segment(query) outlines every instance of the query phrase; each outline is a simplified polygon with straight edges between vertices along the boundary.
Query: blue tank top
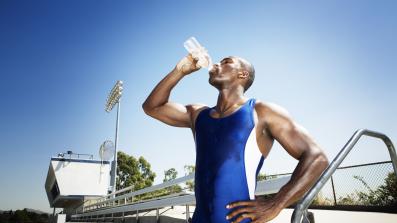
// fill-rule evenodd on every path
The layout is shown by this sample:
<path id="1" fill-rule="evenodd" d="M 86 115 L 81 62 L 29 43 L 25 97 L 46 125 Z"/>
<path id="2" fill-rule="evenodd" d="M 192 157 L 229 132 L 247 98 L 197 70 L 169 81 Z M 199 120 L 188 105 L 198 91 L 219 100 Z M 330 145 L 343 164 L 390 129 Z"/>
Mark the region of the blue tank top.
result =
<path id="1" fill-rule="evenodd" d="M 226 205 L 232 202 L 247 200 L 254 200 L 254 194 L 256 186 L 256 178 L 262 166 L 264 159 L 256 143 L 256 136 L 255 125 L 253 115 L 255 104 L 255 99 L 250 99 L 237 110 L 228 116 L 221 118 L 214 118 L 209 115 L 212 108 L 207 108 L 201 111 L 197 117 L 195 125 L 196 158 L 195 181 L 195 186 L 196 208 L 193 214 L 192 223 L 217 223 L 230 222 L 236 219 L 237 217 L 227 220 L 225 216 L 235 209 L 227 209 Z M 242 223 L 251 222 L 251 219 L 243 219 Z"/>

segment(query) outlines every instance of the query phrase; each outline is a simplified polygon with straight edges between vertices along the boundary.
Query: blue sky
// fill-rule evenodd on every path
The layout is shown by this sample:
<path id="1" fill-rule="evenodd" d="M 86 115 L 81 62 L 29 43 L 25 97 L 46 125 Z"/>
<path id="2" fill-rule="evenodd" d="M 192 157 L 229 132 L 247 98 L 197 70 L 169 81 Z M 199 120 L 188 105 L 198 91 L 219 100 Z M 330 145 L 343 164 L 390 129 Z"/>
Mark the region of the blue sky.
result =
<path id="1" fill-rule="evenodd" d="M 70 149 L 76 152 L 93 154 L 97 157 L 100 144 L 105 140 L 114 138 L 115 124 L 115 111 L 109 114 L 104 111 L 104 105 L 109 91 L 117 80 L 123 80 L 125 88 L 121 106 L 120 149 L 136 157 L 143 156 L 149 161 L 157 175 L 155 183 L 162 182 L 164 170 L 174 167 L 182 177 L 184 164 L 194 164 L 195 154 L 193 138 L 188 129 L 170 127 L 144 115 L 141 105 L 154 86 L 165 76 L 186 53 L 182 42 L 194 35 L 208 50 L 215 62 L 229 55 L 241 56 L 252 62 L 256 69 L 256 79 L 246 96 L 276 103 L 287 109 L 295 120 L 306 128 L 332 159 L 357 128 L 367 128 L 384 132 L 395 140 L 397 136 L 396 114 L 397 54 L 397 18 L 395 1 L 246 1 L 88 1 L 5 1 L 0 1 L 0 123 L 1 154 L 0 159 L 1 189 L 0 209 L 32 208 L 50 211 L 44 188 L 50 157 Z M 208 74 L 204 69 L 182 79 L 172 93 L 171 100 L 185 104 L 197 102 L 214 106 L 218 92 L 208 84 Z M 378 140 L 363 139 L 345 163 L 349 164 L 388 160 L 387 151 Z M 261 171 L 268 174 L 291 172 L 297 163 L 279 146 L 275 144 Z"/>

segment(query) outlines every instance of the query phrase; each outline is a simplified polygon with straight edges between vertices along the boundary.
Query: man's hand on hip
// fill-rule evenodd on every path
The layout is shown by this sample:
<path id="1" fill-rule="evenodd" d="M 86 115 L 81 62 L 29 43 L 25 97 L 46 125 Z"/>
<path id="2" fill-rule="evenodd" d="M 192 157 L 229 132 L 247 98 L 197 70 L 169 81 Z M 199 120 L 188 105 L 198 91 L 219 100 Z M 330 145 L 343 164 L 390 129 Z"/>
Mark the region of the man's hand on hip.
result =
<path id="1" fill-rule="evenodd" d="M 230 219 L 236 216 L 238 216 L 233 223 L 237 223 L 241 222 L 244 218 L 249 218 L 253 221 L 250 223 L 264 223 L 269 221 L 275 218 L 281 211 L 283 209 L 281 205 L 277 202 L 276 198 L 267 198 L 269 199 L 261 198 L 257 198 L 254 200 L 242 201 L 230 203 L 227 207 L 228 209 L 237 208 L 231 212 L 226 216 L 226 219 Z"/>

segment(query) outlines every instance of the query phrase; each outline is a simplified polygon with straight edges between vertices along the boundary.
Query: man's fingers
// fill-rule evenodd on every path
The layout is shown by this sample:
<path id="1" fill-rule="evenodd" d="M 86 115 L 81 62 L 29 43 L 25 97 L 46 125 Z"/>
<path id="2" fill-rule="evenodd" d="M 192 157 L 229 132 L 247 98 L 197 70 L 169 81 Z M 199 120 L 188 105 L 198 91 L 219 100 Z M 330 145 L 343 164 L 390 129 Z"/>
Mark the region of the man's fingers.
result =
<path id="1" fill-rule="evenodd" d="M 245 213 L 240 216 L 234 221 L 232 222 L 234 223 L 238 223 L 247 218 L 251 219 L 252 220 L 256 219 L 255 215 L 253 214 L 247 213 Z"/>
<path id="2" fill-rule="evenodd" d="M 238 202 L 234 202 L 227 205 L 226 208 L 230 208 L 228 209 L 233 208 L 239 206 L 253 206 L 257 203 L 254 201 L 240 201 Z"/>
<path id="3" fill-rule="evenodd" d="M 226 216 L 226 219 L 230 219 L 235 217 L 236 216 L 241 213 L 248 213 L 246 212 L 250 213 L 254 211 L 255 209 L 252 207 L 246 207 L 242 208 L 238 208 L 238 209 L 233 211 Z"/>
<path id="4" fill-rule="evenodd" d="M 195 67 L 196 69 L 201 68 L 197 63 L 198 63 L 199 57 L 195 54 L 190 53 L 188 54 L 188 58 L 191 62 L 192 60 L 192 63 Z"/>

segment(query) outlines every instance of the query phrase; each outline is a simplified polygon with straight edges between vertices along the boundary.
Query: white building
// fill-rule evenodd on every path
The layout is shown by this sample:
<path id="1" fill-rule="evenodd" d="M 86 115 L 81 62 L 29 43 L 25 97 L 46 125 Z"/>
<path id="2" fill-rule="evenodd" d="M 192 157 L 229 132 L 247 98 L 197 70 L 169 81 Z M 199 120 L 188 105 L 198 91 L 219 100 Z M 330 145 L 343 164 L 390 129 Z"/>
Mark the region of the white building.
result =
<path id="1" fill-rule="evenodd" d="M 65 214 L 73 214 L 69 211 L 75 210 L 85 202 L 105 196 L 108 194 L 110 175 L 110 163 L 107 161 L 101 161 L 89 159 L 72 158 L 72 155 L 80 155 L 69 152 L 66 154 L 61 154 L 57 157 L 52 157 L 50 163 L 46 180 L 45 187 L 50 206 L 54 208 L 63 208 Z"/>

